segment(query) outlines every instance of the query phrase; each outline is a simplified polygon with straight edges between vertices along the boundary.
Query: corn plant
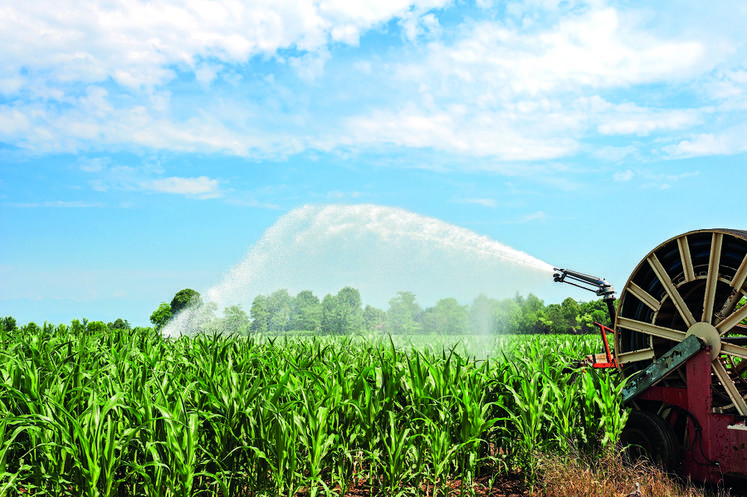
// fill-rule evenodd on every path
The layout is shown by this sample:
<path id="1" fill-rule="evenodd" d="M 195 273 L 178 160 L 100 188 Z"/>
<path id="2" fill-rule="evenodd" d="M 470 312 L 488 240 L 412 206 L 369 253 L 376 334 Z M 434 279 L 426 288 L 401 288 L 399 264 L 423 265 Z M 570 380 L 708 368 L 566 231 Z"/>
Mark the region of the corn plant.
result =
<path id="1" fill-rule="evenodd" d="M 15 331 L 0 330 L 0 494 L 72 496 L 225 496 L 295 495 L 302 489 L 312 495 L 339 495 L 363 481 L 378 495 L 414 494 L 447 495 L 450 481 L 460 479 L 462 494 L 472 494 L 474 478 L 518 469 L 532 477 L 536 451 L 564 451 L 614 445 L 626 418 L 619 404 L 620 383 L 615 376 L 590 372 L 573 377 L 561 374 L 565 364 L 592 351 L 584 337 L 502 337 L 438 342 L 432 337 L 236 337 L 217 334 L 165 339 L 150 329 L 111 330 L 76 321 L 69 326 L 26 327 Z"/>

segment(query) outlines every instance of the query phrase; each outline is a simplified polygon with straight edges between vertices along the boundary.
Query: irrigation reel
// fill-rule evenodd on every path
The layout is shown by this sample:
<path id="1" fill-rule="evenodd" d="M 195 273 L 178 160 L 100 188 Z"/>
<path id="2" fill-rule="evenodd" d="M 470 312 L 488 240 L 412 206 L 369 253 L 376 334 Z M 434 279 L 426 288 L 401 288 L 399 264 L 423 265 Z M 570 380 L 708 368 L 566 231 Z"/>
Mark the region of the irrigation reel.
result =
<path id="1" fill-rule="evenodd" d="M 640 446 L 667 469 L 699 481 L 720 482 L 729 477 L 747 478 L 747 326 L 741 324 L 747 317 L 747 260 L 747 231 L 724 229 L 695 230 L 675 237 L 655 248 L 638 264 L 622 290 L 615 310 L 613 288 L 604 280 L 565 269 L 556 269 L 555 281 L 570 283 L 595 292 L 607 301 L 613 329 L 598 324 L 604 338 L 605 354 L 597 355 L 591 362 L 594 367 L 613 367 L 629 378 L 623 393 L 623 401 L 633 409 L 623 435 L 623 442 Z M 606 333 L 614 331 L 614 351 L 609 350 Z"/>

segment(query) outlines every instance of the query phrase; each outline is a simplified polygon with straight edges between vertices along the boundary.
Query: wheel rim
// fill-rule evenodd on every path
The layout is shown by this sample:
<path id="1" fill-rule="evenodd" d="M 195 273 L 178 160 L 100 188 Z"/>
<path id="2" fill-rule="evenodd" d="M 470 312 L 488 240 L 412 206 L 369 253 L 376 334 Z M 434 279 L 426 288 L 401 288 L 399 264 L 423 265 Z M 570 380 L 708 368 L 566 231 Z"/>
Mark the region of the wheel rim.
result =
<path id="1" fill-rule="evenodd" d="M 637 266 L 620 294 L 615 325 L 616 334 L 615 357 L 624 374 L 640 370 L 665 353 L 689 335 L 694 334 L 711 346 L 713 406 L 717 412 L 732 412 L 747 416 L 747 379 L 747 327 L 739 323 L 747 317 L 747 305 L 739 306 L 745 301 L 747 272 L 747 231 L 717 229 L 692 231 L 666 241 L 647 255 Z M 682 371 L 665 379 L 665 385 L 681 386 L 686 382 Z"/>

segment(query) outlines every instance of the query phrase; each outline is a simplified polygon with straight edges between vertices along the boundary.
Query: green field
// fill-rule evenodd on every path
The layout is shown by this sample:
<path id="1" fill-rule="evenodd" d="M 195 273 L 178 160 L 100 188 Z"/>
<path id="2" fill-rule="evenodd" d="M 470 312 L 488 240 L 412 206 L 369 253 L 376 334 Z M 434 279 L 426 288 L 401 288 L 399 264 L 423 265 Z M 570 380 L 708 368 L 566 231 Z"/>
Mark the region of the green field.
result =
<path id="1" fill-rule="evenodd" d="M 599 349 L 598 336 L 448 337 L 448 342 L 436 336 L 290 338 L 203 336 L 166 340 L 149 328 L 111 330 L 74 322 L 72 326 L 22 327 L 0 333 L 0 494 L 71 496 L 293 495 L 302 490 L 312 495 L 342 495 L 353 486 L 364 484 L 373 495 L 442 495 L 456 481 L 465 496 L 474 492 L 476 480 L 518 471 L 529 480 L 537 472 L 536 453 L 563 453 L 569 450 L 596 453 L 612 447 L 624 423 L 615 376 L 590 370 L 575 375 L 561 372 L 567 364 Z"/>

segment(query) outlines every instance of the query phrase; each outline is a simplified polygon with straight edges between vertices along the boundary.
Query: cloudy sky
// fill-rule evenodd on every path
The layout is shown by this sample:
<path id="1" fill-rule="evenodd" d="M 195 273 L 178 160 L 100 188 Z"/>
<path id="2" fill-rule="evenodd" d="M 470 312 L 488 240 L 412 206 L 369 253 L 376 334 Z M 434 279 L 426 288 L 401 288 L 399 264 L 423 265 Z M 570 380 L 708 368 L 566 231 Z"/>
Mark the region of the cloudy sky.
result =
<path id="1" fill-rule="evenodd" d="M 271 0 L 34 0 L 5 0 L 0 7 L 0 314 L 23 321 L 70 321 L 74 316 L 146 324 L 151 311 L 181 288 L 210 289 L 285 214 L 305 204 L 371 204 L 399 208 L 468 229 L 554 264 L 606 277 L 620 287 L 647 252 L 668 238 L 691 229 L 715 227 L 745 228 L 741 209 L 747 152 L 747 5 L 740 0 L 711 2 L 666 0 L 658 2 L 619 1 Z"/>

